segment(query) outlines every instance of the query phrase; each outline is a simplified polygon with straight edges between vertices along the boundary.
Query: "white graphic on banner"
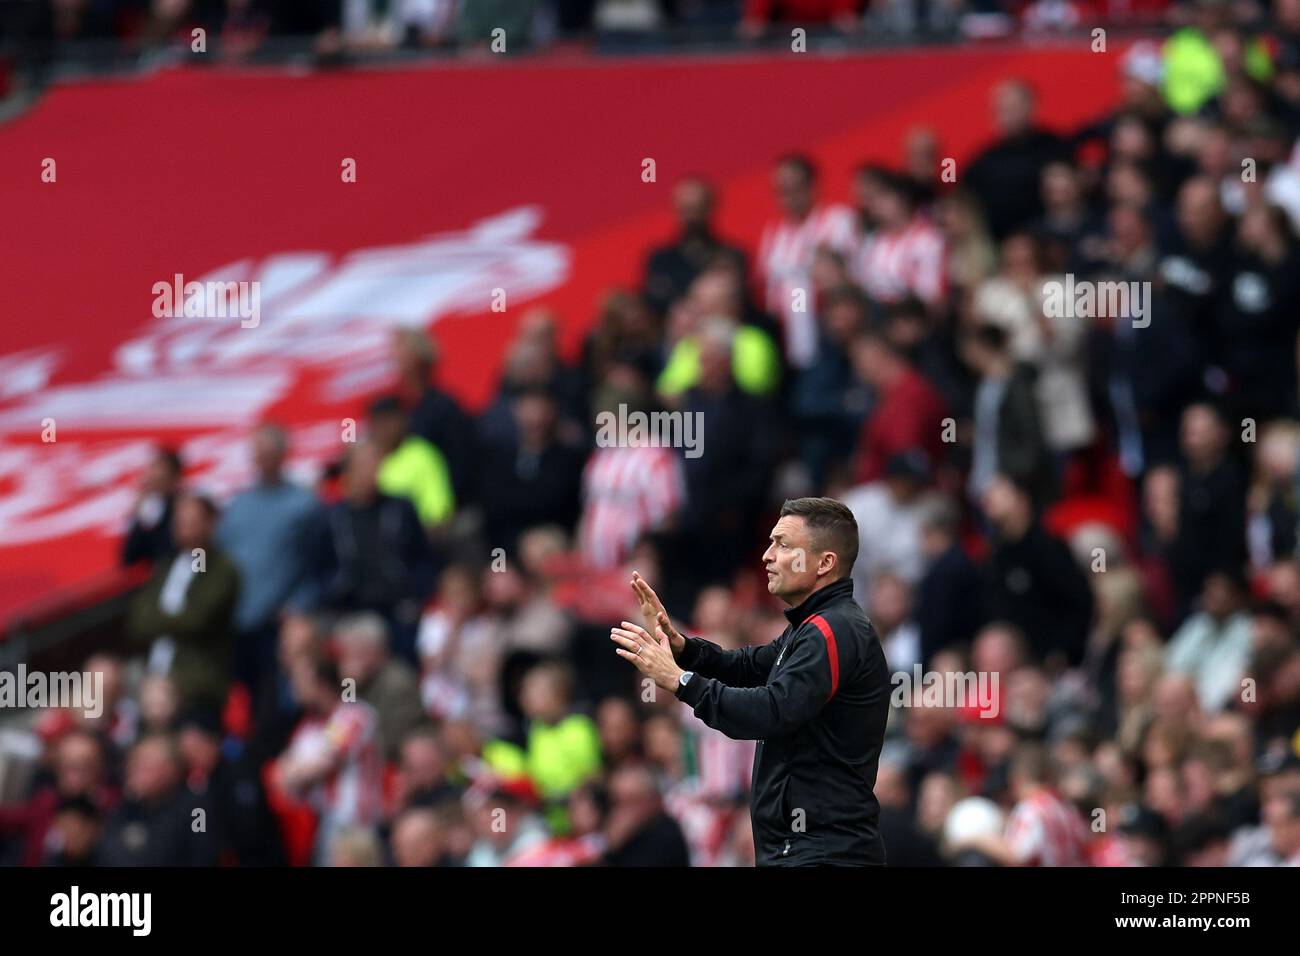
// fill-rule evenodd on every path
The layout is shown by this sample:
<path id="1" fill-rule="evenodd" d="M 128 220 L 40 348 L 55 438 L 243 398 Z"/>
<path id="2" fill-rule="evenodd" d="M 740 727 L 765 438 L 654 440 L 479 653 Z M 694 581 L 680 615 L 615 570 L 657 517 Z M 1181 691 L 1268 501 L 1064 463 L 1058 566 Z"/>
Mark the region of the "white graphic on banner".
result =
<path id="1" fill-rule="evenodd" d="M 134 479 L 152 454 L 153 442 L 112 436 L 166 428 L 209 430 L 181 444 L 190 484 L 222 497 L 248 480 L 247 430 L 296 385 L 303 370 L 325 371 L 325 379 L 307 404 L 331 403 L 371 393 L 384 384 L 391 328 L 402 325 L 428 327 L 450 314 L 484 312 L 493 288 L 509 287 L 513 301 L 524 301 L 560 286 L 569 278 L 570 254 L 566 246 L 533 237 L 542 217 L 540 208 L 528 205 L 485 219 L 462 231 L 437 234 L 414 243 L 358 250 L 340 257 L 320 252 L 292 252 L 236 261 L 195 278 L 200 282 L 258 282 L 260 289 L 260 322 L 256 328 L 209 317 L 152 317 L 143 331 L 114 350 L 112 371 L 91 382 L 49 385 L 61 355 L 53 348 L 0 357 L 0 525 L 0 547 L 26 544 L 91 530 L 119 536 L 135 496 Z M 304 472 L 338 451 L 339 422 L 332 419 L 293 428 L 294 467 Z M 41 445 L 6 441 L 4 434 L 29 436 L 46 417 L 57 421 L 59 441 Z M 141 312 L 148 316 L 153 294 L 146 287 L 141 294 Z M 106 433 L 88 440 L 85 431 Z"/>

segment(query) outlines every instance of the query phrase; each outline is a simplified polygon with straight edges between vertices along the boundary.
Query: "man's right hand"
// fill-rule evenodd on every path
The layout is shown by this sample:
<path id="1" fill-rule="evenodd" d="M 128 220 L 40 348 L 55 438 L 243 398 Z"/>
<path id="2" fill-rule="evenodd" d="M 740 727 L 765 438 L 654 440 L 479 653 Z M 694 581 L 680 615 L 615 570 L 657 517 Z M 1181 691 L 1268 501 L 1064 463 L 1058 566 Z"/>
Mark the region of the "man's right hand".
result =
<path id="1" fill-rule="evenodd" d="M 655 633 L 657 628 L 668 639 L 675 659 L 679 659 L 686 646 L 685 638 L 673 627 L 660 600 L 654 591 L 638 572 L 634 571 L 631 583 L 632 588 L 638 600 L 646 631 L 651 634 Z"/>

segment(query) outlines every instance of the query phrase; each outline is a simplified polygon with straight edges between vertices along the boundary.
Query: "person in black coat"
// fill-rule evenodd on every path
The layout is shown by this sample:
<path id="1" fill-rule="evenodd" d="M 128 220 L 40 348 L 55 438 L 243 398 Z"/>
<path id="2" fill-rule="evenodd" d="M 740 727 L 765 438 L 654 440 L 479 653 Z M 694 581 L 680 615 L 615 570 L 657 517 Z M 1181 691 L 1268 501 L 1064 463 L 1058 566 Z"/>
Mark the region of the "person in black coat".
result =
<path id="1" fill-rule="evenodd" d="M 580 507 L 582 475 L 586 456 L 583 448 L 563 442 L 557 434 L 558 410 L 554 396 L 544 386 L 532 386 L 515 395 L 512 404 L 515 429 L 510 439 L 491 447 L 486 454 L 480 485 L 489 548 L 500 547 L 513 554 L 520 535 L 530 528 L 553 523 L 571 532 L 577 521 Z"/>
<path id="2" fill-rule="evenodd" d="M 843 503 L 827 498 L 803 498 L 785 502 L 764 556 L 770 592 L 785 602 L 788 627 L 774 642 L 727 651 L 708 641 L 678 634 L 654 593 L 637 574 L 633 580 L 646 628 L 628 622 L 610 631 L 617 653 L 662 689 L 674 693 L 702 722 L 734 739 L 757 739 L 750 807 L 757 866 L 885 865 L 885 849 L 879 829 L 879 806 L 873 791 L 890 703 L 890 672 L 877 632 L 853 597 L 852 567 L 859 547 L 859 531 L 852 513 Z"/>
<path id="3" fill-rule="evenodd" d="M 963 182 L 980 200 L 985 210 L 989 228 L 997 241 L 1042 216 L 1043 206 L 1039 186 L 1043 169 L 1051 162 L 1068 158 L 1067 145 L 1057 136 L 1034 125 L 1035 98 L 1033 92 L 1024 81 L 1012 79 L 999 84 L 994 94 L 995 117 L 1001 136 L 978 155 L 962 177 Z"/>
<path id="4" fill-rule="evenodd" d="M 1012 622 L 1023 631 L 1035 657 L 1051 666 L 1077 666 L 1082 660 L 1093 612 L 1093 593 L 1083 570 L 1078 566 L 1067 544 L 1044 529 L 1036 516 L 1028 491 L 1004 475 L 996 476 L 984 497 L 984 512 L 994 528 L 993 545 L 985 564 L 985 610 L 989 620 Z"/>
<path id="5" fill-rule="evenodd" d="M 1041 420 L 1036 367 L 1016 360 L 1010 355 L 1007 331 L 998 325 L 984 322 L 964 337 L 963 353 L 966 360 L 981 376 L 976 392 L 970 488 L 977 499 L 982 498 L 995 474 L 1004 474 L 1029 491 L 1035 508 L 1041 510 L 1053 499 L 1056 486 L 1052 463 Z"/>
<path id="6" fill-rule="evenodd" d="M 1247 483 L 1242 464 L 1232 453 L 1229 446 L 1233 434 L 1218 409 L 1207 403 L 1198 403 L 1186 409 L 1183 416 L 1181 434 L 1182 460 L 1179 467 L 1178 528 L 1171 555 L 1172 569 L 1182 615 L 1190 610 L 1208 573 L 1219 568 L 1240 569 L 1246 564 L 1246 509 Z"/>
<path id="7" fill-rule="evenodd" d="M 217 864 L 217 847 L 210 826 L 198 827 L 200 818 L 192 813 L 198 806 L 182 782 L 182 764 L 173 738 L 155 734 L 138 741 L 129 754 L 126 773 L 125 799 L 108 820 L 98 855 L 99 864 L 105 866 L 212 866 Z"/>
<path id="8" fill-rule="evenodd" d="M 699 383 L 685 393 L 681 411 L 691 419 L 696 447 L 684 449 L 683 467 L 687 500 L 680 519 L 684 546 L 676 564 L 698 589 L 716 582 L 728 583 L 752 546 L 759 544 L 752 530 L 758 522 L 774 467 L 776 451 L 771 428 L 759 423 L 770 421 L 771 409 L 762 401 L 742 391 L 735 382 L 732 370 L 732 330 L 724 324 L 710 326 L 701 336 Z"/>
<path id="9" fill-rule="evenodd" d="M 602 865 L 614 867 L 685 867 L 690 865 L 689 849 L 679 823 L 664 810 L 661 796 L 652 773 L 645 765 L 634 765 L 620 769 L 612 775 L 609 791 L 611 805 L 604 827 L 608 847 L 600 861 Z"/>
<path id="10" fill-rule="evenodd" d="M 737 247 L 731 246 L 716 236 L 712 223 L 715 205 L 714 190 L 705 180 L 692 177 L 681 181 L 674 187 L 673 200 L 680 228 L 679 234 L 672 243 L 653 249 L 647 258 L 643 283 L 644 295 L 649 304 L 661 315 L 666 314 L 669 305 L 683 296 L 700 273 L 722 254 L 732 255 L 743 267 L 744 253 Z"/>
<path id="11" fill-rule="evenodd" d="M 422 329 L 401 327 L 394 331 L 393 352 L 398 382 L 397 398 L 408 413 L 408 431 L 432 444 L 446 459 L 457 504 L 463 506 L 476 501 L 479 451 L 472 421 L 453 396 L 432 384 L 439 358 L 437 347 Z"/>
<path id="12" fill-rule="evenodd" d="M 971 641 L 982 622 L 982 596 L 983 584 L 979 571 L 962 548 L 958 537 L 960 520 L 955 504 L 949 499 L 936 496 L 927 501 L 921 519 L 921 544 L 926 563 L 924 572 L 916 588 L 913 616 L 920 631 L 920 648 L 923 667 L 928 669 L 934 654 L 949 647 Z"/>
<path id="13" fill-rule="evenodd" d="M 175 551 L 171 532 L 174 508 L 183 469 L 179 455 L 173 450 L 160 448 L 146 469 L 127 533 L 122 543 L 120 557 L 123 567 L 142 562 L 154 562 L 172 555 Z"/>
<path id="14" fill-rule="evenodd" d="M 321 567 L 325 569 L 324 605 L 334 611 L 372 611 L 384 617 L 393 634 L 393 650 L 415 663 L 415 637 L 421 609 L 433 586 L 438 570 L 435 557 L 411 501 L 379 493 L 376 481 L 382 453 L 372 442 L 357 444 L 348 457 L 345 476 L 346 497 L 328 509 Z"/>
<path id="15" fill-rule="evenodd" d="M 193 797 L 193 806 L 205 809 L 207 827 L 213 839 L 221 863 L 258 866 L 282 865 L 287 861 L 275 819 L 271 813 L 256 765 L 246 760 L 247 750 L 233 759 L 222 752 L 220 715 L 208 709 L 194 708 L 181 717 L 178 726 L 178 745 L 185 771 L 187 792 Z"/>

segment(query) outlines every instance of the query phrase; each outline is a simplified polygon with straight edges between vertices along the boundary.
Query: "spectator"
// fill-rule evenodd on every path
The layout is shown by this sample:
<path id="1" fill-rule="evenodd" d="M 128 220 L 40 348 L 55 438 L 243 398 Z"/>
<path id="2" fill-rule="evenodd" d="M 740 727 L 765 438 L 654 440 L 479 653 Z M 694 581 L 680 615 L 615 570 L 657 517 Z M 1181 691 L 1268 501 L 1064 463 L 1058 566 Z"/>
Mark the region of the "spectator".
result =
<path id="1" fill-rule="evenodd" d="M 1225 296 L 1224 308 L 1217 313 L 1218 324 L 1217 340 L 1225 344 L 1225 352 L 1216 354 L 1229 382 L 1229 394 L 1236 420 L 1248 416 L 1260 422 L 1276 417 L 1295 414 L 1297 406 L 1297 380 L 1295 356 L 1297 348 L 1297 312 L 1300 307 L 1300 257 L 1290 223 L 1285 213 L 1277 206 L 1258 204 L 1244 211 L 1237 232 L 1238 259 L 1225 284 L 1230 293 Z"/>
<path id="2" fill-rule="evenodd" d="M 1172 555 L 1181 608 L 1185 611 L 1211 571 L 1220 568 L 1241 569 L 1246 561 L 1245 517 L 1246 487 L 1238 461 L 1229 448 L 1230 434 L 1227 423 L 1213 406 L 1201 403 L 1188 408 L 1183 412 L 1181 433 L 1182 461 L 1179 469 L 1178 528 Z"/>
<path id="3" fill-rule="evenodd" d="M 85 867 L 97 865 L 98 860 L 98 849 L 103 830 L 103 815 L 99 807 L 87 797 L 69 797 L 60 799 L 51 829 L 55 849 L 46 850 L 41 865 L 57 867 Z"/>
<path id="4" fill-rule="evenodd" d="M 1043 748 L 1035 745 L 1023 745 L 1017 754 L 1011 774 L 1011 792 L 1017 802 L 1006 822 L 1006 829 L 1003 837 L 983 840 L 976 846 L 1001 865 L 1081 866 L 1086 864 L 1085 848 L 1088 838 L 1088 829 L 1078 811 L 1063 800 L 1053 786 L 1049 759 Z"/>
<path id="5" fill-rule="evenodd" d="M 465 505 L 475 502 L 479 453 L 471 420 L 454 397 L 433 383 L 440 359 L 439 350 L 434 340 L 420 328 L 399 327 L 393 330 L 392 352 L 396 375 L 396 398 L 409 415 L 407 426 L 411 435 L 424 439 L 443 456 L 450 474 L 455 502 Z"/>
<path id="6" fill-rule="evenodd" d="M 683 533 L 682 571 L 698 586 L 731 579 L 746 557 L 746 545 L 752 543 L 776 460 L 776 438 L 771 427 L 754 426 L 765 418 L 769 407 L 738 388 L 731 369 L 733 327 L 726 323 L 707 323 L 700 332 L 700 380 L 682 397 L 681 412 L 697 423 L 698 449 L 685 448 L 682 466 L 687 496 L 679 518 Z"/>
<path id="7" fill-rule="evenodd" d="M 978 321 L 999 326 L 1007 335 L 1009 351 L 1014 360 L 1034 366 L 1041 425 L 1046 446 L 1063 461 L 1067 455 L 1082 451 L 1092 443 L 1095 429 L 1087 395 L 1085 355 L 1082 350 L 1086 331 L 1086 317 L 1077 316 L 1075 308 L 1051 309 L 1044 300 L 1048 290 L 1039 265 L 1040 247 L 1030 235 L 1016 234 L 1004 241 L 1002 275 L 983 284 L 977 291 L 974 309 Z"/>
<path id="8" fill-rule="evenodd" d="M 348 457 L 345 475 L 345 497 L 330 508 L 327 517 L 328 530 L 323 564 L 327 571 L 324 604 L 337 611 L 372 611 L 385 617 L 393 637 L 394 652 L 412 661 L 419 610 L 433 583 L 435 571 L 430 547 L 410 500 L 380 493 L 376 482 L 382 453 L 377 445 L 367 442 L 354 447 Z"/>
<path id="9" fill-rule="evenodd" d="M 588 716 L 571 711 L 572 675 L 561 665 L 544 663 L 535 667 L 527 673 L 520 688 L 520 702 L 526 722 L 526 747 L 521 750 L 499 740 L 484 757 L 501 774 L 526 773 L 542 798 L 552 802 L 562 800 L 576 787 L 598 772 L 601 765 L 599 734 L 593 721 Z M 562 807 L 553 806 L 549 815 L 553 828 L 559 830 L 567 826 Z"/>
<path id="10" fill-rule="evenodd" d="M 968 485 L 972 498 L 977 501 L 986 495 L 996 474 L 1004 474 L 1026 488 L 1036 509 L 1044 508 L 1052 495 L 1053 485 L 1045 436 L 1042 428 L 1037 395 L 1037 376 L 1033 367 L 1018 361 L 1010 354 L 1006 333 L 998 325 L 982 324 L 966 336 L 963 345 L 965 360 L 980 376 L 975 405 L 972 461 Z"/>
<path id="11" fill-rule="evenodd" d="M 281 427 L 269 423 L 255 431 L 252 441 L 252 456 L 257 478 L 256 484 L 234 497 L 224 510 L 215 539 L 240 571 L 240 597 L 235 609 L 236 675 L 255 693 L 263 676 L 273 667 L 280 613 L 287 610 L 305 613 L 314 609 L 319 599 L 319 569 L 314 565 L 320 553 L 320 540 L 324 530 L 323 509 L 313 494 L 288 482 L 282 475 L 288 438 Z"/>
<path id="12" fill-rule="evenodd" d="M 382 865 L 382 846 L 373 828 L 353 827 L 340 830 L 334 834 L 329 845 L 326 858 L 329 862 L 320 864 L 335 867 L 377 867 Z"/>
<path id="13" fill-rule="evenodd" d="M 385 494 L 409 499 L 414 506 L 422 524 L 428 529 L 434 529 L 451 519 L 455 506 L 455 499 L 449 471 L 442 453 L 422 438 L 407 431 L 409 421 L 396 398 L 387 397 L 376 400 L 369 408 L 371 439 L 383 456 L 377 475 L 377 488 Z"/>
<path id="14" fill-rule="evenodd" d="M 930 465 L 924 450 L 912 449 L 896 453 L 887 460 L 881 480 L 854 487 L 843 493 L 840 500 L 852 511 L 857 522 L 860 542 L 858 557 L 852 571 L 855 597 L 870 614 L 870 594 L 872 581 L 882 573 L 897 574 L 910 588 L 920 580 L 922 572 L 920 510 L 922 493 L 930 482 Z"/>
<path id="15" fill-rule="evenodd" d="M 369 705 L 378 716 L 380 743 L 384 758 L 389 761 L 398 759 L 402 739 L 421 722 L 423 716 L 416 674 L 408 663 L 390 656 L 387 628 L 382 617 L 372 613 L 362 613 L 344 618 L 335 625 L 334 638 L 340 675 L 354 682 L 357 699 Z"/>
<path id="16" fill-rule="evenodd" d="M 465 862 L 468 867 L 486 867 L 509 866 L 547 841 L 547 829 L 541 817 L 536 813 L 537 795 L 527 778 L 510 781 L 489 778 L 476 784 L 465 797 L 475 837 Z"/>
<path id="17" fill-rule="evenodd" d="M 398 768 L 398 804 L 400 808 L 427 807 L 431 808 L 460 799 L 462 789 L 448 780 L 446 752 L 438 734 L 431 725 L 426 724 L 414 729 L 402 740 Z"/>
<path id="18" fill-rule="evenodd" d="M 849 355 L 853 339 L 868 326 L 869 302 L 856 286 L 846 285 L 829 290 L 820 302 L 818 320 L 820 325 L 817 355 L 810 367 L 796 374 L 792 383 L 788 403 L 792 428 L 799 444 L 800 459 L 808 471 L 813 488 L 825 487 L 832 475 L 843 470 L 848 461 L 865 409 L 866 395 L 862 384 L 855 379 Z"/>
<path id="19" fill-rule="evenodd" d="M 1028 635 L 1034 654 L 1050 664 L 1076 666 L 1081 662 L 1092 614 L 1093 598 L 1088 583 L 1065 542 L 1046 531 L 1035 516 L 1028 492 L 1005 476 L 997 476 L 990 484 L 982 506 L 993 528 L 994 544 L 986 565 L 986 611 L 992 619 L 1012 621 Z"/>
<path id="20" fill-rule="evenodd" d="M 1229 270 L 1233 259 L 1227 217 L 1221 203 L 1217 184 L 1202 175 L 1186 179 L 1178 191 L 1176 213 L 1176 230 L 1161 250 L 1156 272 L 1162 281 L 1160 300 L 1193 331 L 1198 347 L 1198 368 L 1204 368 L 1210 356 L 1221 354 L 1215 317 L 1222 305 Z"/>
<path id="21" fill-rule="evenodd" d="M 656 381 L 656 388 L 665 399 L 672 401 L 699 382 L 700 373 L 701 334 L 706 326 L 725 325 L 733 330 L 731 358 L 732 369 L 737 385 L 748 394 L 759 396 L 771 396 L 781 380 L 781 358 L 763 316 L 752 316 L 746 313 L 739 273 L 723 262 L 711 266 L 692 285 L 687 297 L 674 305 L 669 322 L 668 338 L 671 346 L 666 363 Z"/>
<path id="22" fill-rule="evenodd" d="M 995 89 L 992 103 L 999 137 L 976 157 L 967 168 L 961 182 L 981 200 L 993 237 L 1000 241 L 1016 229 L 1029 224 L 1043 213 L 1041 195 L 1037 189 L 1025 187 L 1041 181 L 1043 171 L 1051 162 L 1065 158 L 1065 148 L 1059 137 L 1038 127 L 1035 122 L 1035 94 L 1025 81 L 1005 80 Z"/>
<path id="23" fill-rule="evenodd" d="M 864 484 L 881 478 L 890 459 L 895 455 L 914 449 L 924 450 L 931 462 L 940 462 L 943 452 L 946 408 L 942 397 L 888 340 L 878 333 L 865 330 L 855 338 L 852 345 L 852 360 L 858 376 L 876 392 L 876 403 L 863 425 L 857 448 L 857 456 L 853 476 L 857 483 Z"/>
<path id="24" fill-rule="evenodd" d="M 880 826 L 891 866 L 940 866 L 941 860 L 933 841 L 917 828 L 911 809 L 911 799 L 905 771 L 902 765 L 881 761 L 873 792 L 881 806 Z"/>
<path id="25" fill-rule="evenodd" d="M 332 660 L 296 660 L 291 676 L 295 694 L 305 713 L 286 749 L 274 765 L 271 776 L 279 790 L 293 799 L 307 799 L 319 815 L 314 855 L 315 865 L 324 865 L 331 856 L 335 840 L 350 829 L 377 826 L 382 810 L 381 778 L 382 752 L 378 714 L 364 701 L 343 701 L 339 668 Z"/>
<path id="26" fill-rule="evenodd" d="M 183 786 L 181 763 L 175 742 L 170 736 L 149 736 L 136 743 L 128 754 L 123 802 L 108 818 L 98 858 L 99 865 L 164 867 L 185 866 L 214 866 L 217 861 L 217 848 L 211 833 L 192 829 L 193 800 Z"/>
<path id="27" fill-rule="evenodd" d="M 716 202 L 715 190 L 705 179 L 689 177 L 682 180 L 674 187 L 673 200 L 678 222 L 679 232 L 676 241 L 652 250 L 647 258 L 643 282 L 644 295 L 650 307 L 661 315 L 666 314 L 669 304 L 686 294 L 690 286 L 706 267 L 720 255 L 728 255 L 743 263 L 744 253 L 717 236 L 713 220 Z"/>
<path id="28" fill-rule="evenodd" d="M 1201 610 L 1191 615 L 1171 638 L 1167 653 L 1167 666 L 1173 672 L 1188 675 L 1194 679 L 1201 708 L 1208 713 L 1217 713 L 1241 694 L 1241 678 L 1250 662 L 1251 642 L 1251 623 L 1243 605 L 1244 582 L 1239 574 L 1215 570 L 1206 577 L 1202 591 Z"/>
<path id="29" fill-rule="evenodd" d="M 686 866 L 690 864 L 688 849 L 679 824 L 664 811 L 662 799 L 652 776 L 647 768 L 633 766 L 618 771 L 613 775 L 610 785 L 610 810 L 605 832 L 608 847 L 603 858 L 604 865 L 617 867 Z"/>
<path id="30" fill-rule="evenodd" d="M 400 867 L 428 867 L 440 865 L 446 854 L 445 835 L 438 816 L 430 809 L 416 807 L 401 812 L 394 824 L 391 840 L 392 854 L 395 864 Z"/>
<path id="31" fill-rule="evenodd" d="M 219 862 L 225 865 L 265 866 L 284 865 L 284 849 L 270 811 L 256 765 L 250 765 L 242 756 L 233 759 L 222 752 L 222 732 L 218 715 L 213 712 L 195 709 L 182 716 L 178 725 L 177 748 L 181 758 L 187 790 L 194 806 L 204 809 L 204 822 L 213 841 Z"/>
<path id="32" fill-rule="evenodd" d="M 981 619 L 982 586 L 979 572 L 961 547 L 959 539 L 959 515 L 955 504 L 948 498 L 932 497 L 923 504 L 920 516 L 920 543 L 924 564 L 923 574 L 916 588 L 914 616 L 920 632 L 920 650 L 923 666 L 929 670 L 935 652 L 970 641 Z"/>
<path id="33" fill-rule="evenodd" d="M 51 744 L 53 780 L 39 786 L 24 804 L 13 806 L 0 805 L 0 838 L 22 837 L 21 843 L 15 839 L 17 856 L 6 862 L 35 867 L 51 854 L 51 846 L 57 847 L 61 832 L 58 819 L 64 806 L 71 801 L 88 801 L 96 813 L 81 812 L 79 820 L 68 823 L 69 829 L 84 824 L 102 828 L 102 817 L 116 805 L 120 795 L 110 781 L 110 768 L 103 741 L 91 732 L 74 728 Z M 80 827 L 77 834 L 85 835 L 85 827 Z"/>
<path id="34" fill-rule="evenodd" d="M 514 435 L 510 441 L 493 446 L 486 454 L 479 488 L 484 506 L 488 542 L 514 556 L 521 533 L 533 527 L 554 524 L 571 532 L 576 523 L 585 451 L 563 441 L 558 434 L 558 410 L 554 398 L 543 388 L 535 387 L 517 393 L 513 401 Z"/>
<path id="35" fill-rule="evenodd" d="M 177 501 L 173 532 L 177 550 L 172 560 L 159 563 L 152 577 L 132 602 L 126 624 L 133 640 L 149 647 L 149 672 L 173 675 L 185 705 L 207 704 L 219 708 L 224 704 L 230 680 L 232 661 L 232 619 L 240 587 L 240 575 L 235 565 L 214 542 L 213 533 L 219 513 L 210 498 L 188 494 Z"/>
<path id="36" fill-rule="evenodd" d="M 810 159 L 799 155 L 789 155 L 779 160 L 774 171 L 774 185 L 781 211 L 781 218 L 768 223 L 763 232 L 756 262 L 765 293 L 764 307 L 782 319 L 785 355 L 795 368 L 804 368 L 815 358 L 816 332 L 813 316 L 806 305 L 812 294 L 810 272 L 816 247 L 824 243 L 847 257 L 853 250 L 854 233 L 852 213 L 840 205 L 818 205 L 816 195 L 817 171 Z"/>
<path id="37" fill-rule="evenodd" d="M 944 239 L 940 230 L 918 211 L 913 187 L 902 176 L 890 176 L 883 179 L 873 198 L 872 219 L 876 227 L 870 242 L 865 244 L 854 264 L 857 277 L 866 293 L 876 302 L 894 304 L 911 295 L 932 309 L 939 308 L 946 293 L 946 269 Z"/>
<path id="38" fill-rule="evenodd" d="M 662 327 L 646 298 L 616 290 L 605 297 L 594 327 L 584 340 L 582 366 L 586 391 L 590 392 L 596 384 L 604 381 L 611 365 L 622 364 L 645 369 L 647 376 L 653 378 L 662 370 Z M 684 290 L 673 302 L 682 298 L 688 293 Z M 697 276 L 692 275 L 691 285 Z"/>
<path id="39" fill-rule="evenodd" d="M 179 455 L 172 449 L 157 449 L 144 472 L 126 536 L 122 542 L 121 559 L 122 565 L 131 565 L 141 562 L 157 562 L 171 555 L 174 549 L 172 538 L 173 513 L 180 485 L 183 468 Z"/>
<path id="40" fill-rule="evenodd" d="M 578 532 L 579 547 L 586 561 L 596 568 L 612 568 L 624 560 L 643 533 L 658 530 L 668 525 L 683 505 L 686 491 L 681 460 L 672 449 L 650 445 L 648 438 L 639 439 L 629 430 L 627 443 L 601 445 L 589 458 L 583 474 L 583 509 Z M 626 416 L 640 409 L 623 402 L 601 409 L 612 421 L 617 421 L 621 410 Z"/>
<path id="41" fill-rule="evenodd" d="M 1248 494 L 1247 536 L 1251 569 L 1262 572 L 1276 561 L 1295 554 L 1297 546 L 1297 530 L 1300 526 L 1300 504 L 1296 500 L 1296 477 L 1300 470 L 1300 430 L 1294 422 L 1285 421 L 1263 426 L 1254 457 L 1253 481 Z"/>

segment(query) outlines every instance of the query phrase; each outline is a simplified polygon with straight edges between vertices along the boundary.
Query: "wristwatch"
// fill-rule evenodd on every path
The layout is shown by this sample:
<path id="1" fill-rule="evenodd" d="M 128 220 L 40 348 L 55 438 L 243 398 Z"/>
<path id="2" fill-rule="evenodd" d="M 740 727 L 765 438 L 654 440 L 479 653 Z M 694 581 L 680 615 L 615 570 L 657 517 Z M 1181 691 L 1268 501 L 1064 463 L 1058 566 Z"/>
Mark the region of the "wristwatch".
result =
<path id="1" fill-rule="evenodd" d="M 690 671 L 686 671 L 679 675 L 678 686 L 676 693 L 679 696 L 681 691 L 688 683 L 694 676 L 694 672 Z"/>

